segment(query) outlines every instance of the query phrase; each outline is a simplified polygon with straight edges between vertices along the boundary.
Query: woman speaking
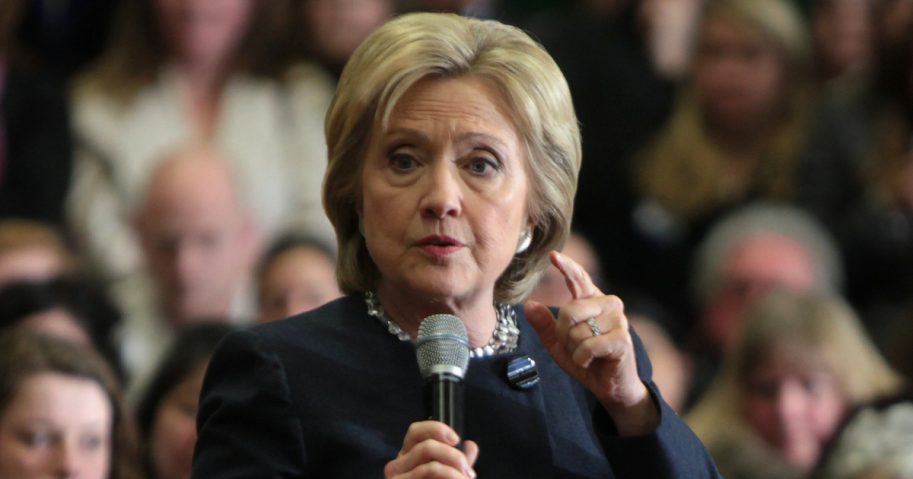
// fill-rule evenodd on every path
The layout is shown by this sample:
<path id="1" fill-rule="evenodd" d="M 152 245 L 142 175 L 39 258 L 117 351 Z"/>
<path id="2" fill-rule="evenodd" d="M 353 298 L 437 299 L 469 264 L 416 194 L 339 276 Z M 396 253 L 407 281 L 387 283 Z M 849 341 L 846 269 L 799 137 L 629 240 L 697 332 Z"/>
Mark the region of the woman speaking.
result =
<path id="1" fill-rule="evenodd" d="M 518 29 L 493 22 L 440 14 L 412 14 L 390 21 L 362 43 L 345 68 L 326 120 L 329 163 L 323 191 L 324 206 L 339 238 L 338 282 L 348 295 L 311 312 L 230 335 L 220 346 L 207 372 L 199 412 L 194 477 L 207 479 L 233 477 L 440 477 L 532 478 L 717 477 L 716 469 L 700 442 L 664 402 L 650 378 L 650 365 L 638 338 L 629 330 L 620 299 L 600 293 L 580 266 L 556 253 L 568 235 L 580 158 L 579 133 L 567 85 L 557 66 L 544 50 Z M 462 435 L 445 423 L 428 419 L 415 341 L 425 317 L 452 314 L 465 329 L 468 365 L 462 372 Z M 575 300 L 557 313 L 541 304 L 514 305 L 526 296 L 550 260 L 562 273 Z"/>

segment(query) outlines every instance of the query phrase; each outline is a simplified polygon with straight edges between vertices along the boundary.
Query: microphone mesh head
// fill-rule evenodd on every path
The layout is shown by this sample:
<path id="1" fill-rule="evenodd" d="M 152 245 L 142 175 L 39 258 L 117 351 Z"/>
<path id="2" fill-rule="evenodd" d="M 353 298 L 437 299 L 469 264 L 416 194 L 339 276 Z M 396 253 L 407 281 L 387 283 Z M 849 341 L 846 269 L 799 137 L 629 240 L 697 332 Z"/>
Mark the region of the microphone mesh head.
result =
<path id="1" fill-rule="evenodd" d="M 446 314 L 437 314 L 425 318 L 420 325 L 416 342 L 417 359 L 421 375 L 425 378 L 435 372 L 450 372 L 462 378 L 469 363 L 470 351 L 467 331 L 462 321 L 457 316 Z"/>

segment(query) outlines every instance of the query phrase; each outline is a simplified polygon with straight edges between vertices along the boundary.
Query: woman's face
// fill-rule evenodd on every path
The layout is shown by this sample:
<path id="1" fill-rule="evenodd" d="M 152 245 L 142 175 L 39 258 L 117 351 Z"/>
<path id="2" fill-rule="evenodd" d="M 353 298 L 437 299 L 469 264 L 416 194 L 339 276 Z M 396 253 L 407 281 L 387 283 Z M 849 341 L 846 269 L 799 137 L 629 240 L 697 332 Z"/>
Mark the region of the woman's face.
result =
<path id="1" fill-rule="evenodd" d="M 321 58 L 343 65 L 355 49 L 371 32 L 382 24 L 392 14 L 393 6 L 391 0 L 309 0 L 305 2 L 304 19 L 310 32 L 311 46 Z"/>
<path id="2" fill-rule="evenodd" d="M 867 65 L 872 57 L 874 38 L 874 22 L 870 0 L 833 0 L 826 2 L 818 2 L 822 5 L 814 10 L 811 20 L 811 32 L 818 59 L 827 74 L 836 76 L 848 71 L 858 70 Z"/>
<path id="3" fill-rule="evenodd" d="M 254 0 L 155 0 L 155 4 L 160 20 L 163 33 L 174 57 L 181 63 L 197 66 L 211 67 L 219 65 L 230 57 L 246 32 L 254 5 Z"/>
<path id="4" fill-rule="evenodd" d="M 746 132 L 756 129 L 770 119 L 772 112 L 781 106 L 784 73 L 780 58 L 774 50 L 759 33 L 728 19 L 718 17 L 706 19 L 699 37 L 693 73 L 695 90 L 706 121 L 713 127 L 721 131 Z"/>
<path id="5" fill-rule="evenodd" d="M 93 479 L 108 478 L 111 460 L 113 409 L 102 387 L 92 380 L 49 372 L 36 374 L 23 381 L 11 402 L 0 415 L 0 477 L 19 478 L 75 477 Z"/>
<path id="6" fill-rule="evenodd" d="M 491 299 L 496 280 L 508 266 L 517 248 L 521 231 L 528 224 L 527 205 L 528 184 L 524 146 L 494 88 L 477 78 L 426 79 L 411 87 L 392 111 L 388 130 L 373 132 L 363 165 L 361 213 L 368 250 L 382 275 L 381 287 L 420 294 L 425 298 L 446 300 Z"/>
<path id="7" fill-rule="evenodd" d="M 196 428 L 195 423 L 198 406 L 198 400 L 202 386 L 203 378 L 208 361 L 204 361 L 166 394 L 158 408 L 153 422 L 150 440 L 150 453 L 156 477 L 162 479 L 173 479 L 190 478 L 193 450 L 196 440 Z"/>
<path id="8" fill-rule="evenodd" d="M 815 464 L 825 443 L 834 433 L 845 410 L 846 399 L 835 376 L 814 361 L 813 352 L 801 351 L 799 347 L 774 347 L 746 380 L 744 391 L 744 411 L 748 422 L 759 436 L 770 446 L 781 453 L 786 460 L 800 467 L 809 468 Z"/>
<path id="9" fill-rule="evenodd" d="M 285 251 L 274 260 L 261 279 L 261 292 L 260 321 L 265 322 L 282 319 L 313 309 L 341 296 L 336 280 L 334 262 L 324 253 L 312 247 L 301 246 Z"/>

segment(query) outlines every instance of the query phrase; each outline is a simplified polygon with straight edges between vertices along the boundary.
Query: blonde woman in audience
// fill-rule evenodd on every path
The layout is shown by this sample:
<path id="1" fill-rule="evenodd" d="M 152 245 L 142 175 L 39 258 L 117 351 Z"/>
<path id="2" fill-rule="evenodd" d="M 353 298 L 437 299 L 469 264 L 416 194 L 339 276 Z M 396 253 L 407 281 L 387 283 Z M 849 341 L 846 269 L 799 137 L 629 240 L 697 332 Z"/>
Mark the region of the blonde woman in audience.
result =
<path id="1" fill-rule="evenodd" d="M 747 314 L 746 323 L 739 340 L 727 358 L 723 372 L 712 388 L 686 419 L 711 452 L 725 477 L 732 479 L 761 477 L 770 478 L 800 477 L 813 467 L 847 411 L 853 406 L 899 390 L 901 380 L 888 366 L 864 333 L 853 310 L 840 297 L 819 293 L 805 293 L 781 289 L 772 292 L 754 304 Z"/>
<path id="2" fill-rule="evenodd" d="M 22 479 L 57 477 L 88 479 L 127 479 L 137 477 L 135 439 L 131 421 L 122 407 L 119 388 L 112 373 L 102 359 L 89 350 L 59 339 L 18 330 L 0 334 L 0 477 Z"/>
<path id="3" fill-rule="evenodd" d="M 672 113 L 662 130 L 632 161 L 631 171 L 634 196 L 627 226 L 631 228 L 622 261 L 629 263 L 642 287 L 683 318 L 692 306 L 685 289 L 692 250 L 713 223 L 730 211 L 750 201 L 788 199 L 792 196 L 794 163 L 804 135 L 811 100 L 809 76 L 810 49 L 806 28 L 792 3 L 786 0 L 709 0 L 698 25 L 689 73 L 677 94 Z"/>
<path id="4" fill-rule="evenodd" d="M 69 217 L 80 248 L 102 276 L 111 279 L 135 270 L 139 255 L 127 224 L 127 214 L 156 164 L 169 152 L 185 144 L 202 143 L 216 146 L 239 173 L 243 195 L 269 236 L 288 229 L 305 231 L 332 239 L 332 230 L 320 205 L 320 183 L 326 163 L 326 149 L 322 137 L 324 116 L 332 91 L 332 82 L 312 65 L 289 65 L 282 54 L 290 10 L 284 0 L 259 1 L 255 0 L 140 0 L 124 2 L 123 18 L 102 61 L 78 80 L 73 97 L 77 157 L 69 203 Z"/>
<path id="5" fill-rule="evenodd" d="M 640 188 L 647 200 L 652 201 L 676 220 L 689 223 L 753 196 L 780 198 L 788 196 L 792 188 L 793 166 L 806 123 L 809 46 L 805 30 L 795 9 L 787 1 L 716 0 L 709 3 L 700 24 L 689 82 L 680 93 L 677 107 L 669 123 L 643 157 L 639 175 Z"/>

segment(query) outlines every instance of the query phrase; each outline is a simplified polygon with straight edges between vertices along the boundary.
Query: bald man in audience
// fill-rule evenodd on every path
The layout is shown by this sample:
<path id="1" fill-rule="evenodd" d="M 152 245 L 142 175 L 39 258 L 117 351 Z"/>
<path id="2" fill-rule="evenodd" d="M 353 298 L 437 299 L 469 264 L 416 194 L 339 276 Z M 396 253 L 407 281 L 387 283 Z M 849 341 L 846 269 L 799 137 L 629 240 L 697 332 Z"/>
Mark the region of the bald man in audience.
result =
<path id="1" fill-rule="evenodd" d="M 141 376 L 161 353 L 177 328 L 196 321 L 217 319 L 244 322 L 254 317 L 254 298 L 251 286 L 254 265 L 260 253 L 262 241 L 254 219 L 242 200 L 230 165 L 218 152 L 204 146 L 190 146 L 173 153 L 155 168 L 133 218 L 133 224 L 144 258 L 144 272 L 115 291 L 128 318 L 125 336 L 125 361 L 129 369 Z"/>

